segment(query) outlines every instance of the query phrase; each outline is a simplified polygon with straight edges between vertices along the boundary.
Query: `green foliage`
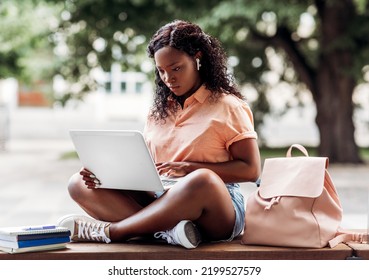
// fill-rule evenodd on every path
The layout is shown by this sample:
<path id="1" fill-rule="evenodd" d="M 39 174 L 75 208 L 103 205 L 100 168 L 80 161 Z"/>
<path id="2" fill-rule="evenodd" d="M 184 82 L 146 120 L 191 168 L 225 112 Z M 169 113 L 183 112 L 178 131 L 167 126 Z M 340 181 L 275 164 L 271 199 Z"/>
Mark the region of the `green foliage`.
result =
<path id="1" fill-rule="evenodd" d="M 28 81 L 42 79 L 50 70 L 53 66 L 53 54 L 48 41 L 51 26 L 58 24 L 55 15 L 58 6 L 52 5 L 47 5 L 44 1 L 18 0 L 14 1 L 10 0 L 2 0 L 0 6 L 0 78 L 9 77 L 16 77 L 21 80 Z"/>
<path id="2" fill-rule="evenodd" d="M 0 29 L 0 77 L 14 75 L 32 78 L 54 73 L 50 69 L 54 69 L 71 83 L 81 83 L 80 92 L 94 88 L 94 82 L 88 78 L 91 69 L 101 66 L 105 71 L 109 71 L 112 61 L 119 62 L 124 70 L 141 70 L 142 63 L 147 59 L 145 51 L 147 42 L 158 27 L 174 19 L 179 18 L 197 22 L 209 33 L 219 38 L 230 56 L 235 56 L 240 60 L 234 69 L 237 80 L 241 83 L 252 83 L 261 89 L 263 84 L 262 75 L 271 68 L 265 50 L 269 47 L 275 48 L 282 57 L 288 58 L 273 42 L 278 28 L 286 28 L 294 38 L 297 49 L 304 58 L 307 65 L 312 69 L 316 68 L 320 51 L 319 47 L 321 19 L 313 0 L 281 0 L 277 1 L 261 0 L 213 0 L 207 1 L 153 0 L 45 0 L 41 1 L 23 0 L 3 0 L 0 5 L 1 24 Z M 362 68 L 368 59 L 368 28 L 368 0 L 354 0 L 358 12 L 352 20 L 345 37 L 332 43 L 332 48 L 350 48 L 357 56 L 355 65 L 348 71 L 360 81 Z M 297 36 L 302 14 L 308 14 L 314 19 L 315 25 L 314 30 L 305 37 Z M 280 80 L 298 81 L 287 77 L 284 73 L 280 73 Z M 287 58 L 283 70 L 292 66 Z M 55 46 L 57 57 L 49 46 L 50 42 Z M 58 20 L 59 24 L 58 28 L 50 26 Z M 255 58 L 261 62 L 255 66 Z M 79 95 L 70 94 L 71 97 Z"/>
<path id="3" fill-rule="evenodd" d="M 223 43 L 229 55 L 238 56 L 239 62 L 235 69 L 236 78 L 241 83 L 263 83 L 262 76 L 270 67 L 265 51 L 266 47 L 275 47 L 273 40 L 278 28 L 283 27 L 287 29 L 294 38 L 298 50 L 312 69 L 316 68 L 319 55 L 319 37 L 320 19 L 314 1 L 290 0 L 277 1 L 261 0 L 184 1 L 178 0 L 112 0 L 108 1 L 96 0 L 46 0 L 40 2 L 45 3 L 63 5 L 63 10 L 60 14 L 60 24 L 58 30 L 52 30 L 50 38 L 56 47 L 61 44 L 67 47 L 67 51 L 63 54 L 58 54 L 56 69 L 60 69 L 59 73 L 71 82 L 78 82 L 87 81 L 86 77 L 92 68 L 100 66 L 107 72 L 110 68 L 112 61 L 121 63 L 123 70 L 141 70 L 141 65 L 146 59 L 145 49 L 149 39 L 158 27 L 176 18 L 194 21 L 200 24 L 209 33 L 219 38 Z M 335 42 L 336 46 L 356 48 L 361 39 L 365 43 L 363 34 L 367 34 L 366 24 L 360 24 L 367 21 L 367 0 L 356 0 L 357 9 L 361 13 L 353 19 L 351 32 L 339 42 Z M 316 26 L 312 33 L 303 38 L 297 36 L 302 14 L 309 14 L 315 21 Z M 367 54 L 363 49 L 356 53 L 359 57 L 357 65 L 353 69 L 354 73 L 359 73 L 362 67 L 360 63 Z M 79 88 L 83 89 L 91 89 L 93 82 L 89 81 Z M 256 67 L 252 65 L 256 57 L 263 62 Z M 15 1 L 25 3 L 35 3 L 41 1 Z M 284 69 L 291 66 L 286 59 Z M 280 79 L 286 79 L 285 75 L 281 72 Z M 278 54 L 287 58 L 282 51 Z"/>

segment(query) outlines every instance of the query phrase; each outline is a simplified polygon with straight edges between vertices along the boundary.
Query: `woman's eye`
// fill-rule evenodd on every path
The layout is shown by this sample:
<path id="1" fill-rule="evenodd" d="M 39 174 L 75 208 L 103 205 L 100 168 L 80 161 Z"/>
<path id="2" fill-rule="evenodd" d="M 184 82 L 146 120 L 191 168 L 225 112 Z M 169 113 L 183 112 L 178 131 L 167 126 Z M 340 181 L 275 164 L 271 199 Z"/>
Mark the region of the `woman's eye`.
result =
<path id="1" fill-rule="evenodd" d="M 174 71 L 179 71 L 180 69 L 180 67 L 177 67 L 172 70 Z"/>

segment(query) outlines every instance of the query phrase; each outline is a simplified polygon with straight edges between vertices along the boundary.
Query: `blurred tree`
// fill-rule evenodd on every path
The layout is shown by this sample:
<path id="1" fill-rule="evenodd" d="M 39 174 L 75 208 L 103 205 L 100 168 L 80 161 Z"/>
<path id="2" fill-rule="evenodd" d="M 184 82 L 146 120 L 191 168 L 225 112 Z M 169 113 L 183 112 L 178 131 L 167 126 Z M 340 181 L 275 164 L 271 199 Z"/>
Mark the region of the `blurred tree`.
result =
<path id="1" fill-rule="evenodd" d="M 303 84 L 311 93 L 317 108 L 316 122 L 319 130 L 320 136 L 319 154 L 328 156 L 332 162 L 346 162 L 357 163 L 361 162 L 354 136 L 355 129 L 353 121 L 353 112 L 354 106 L 352 98 L 355 87 L 362 81 L 365 68 L 368 72 L 369 51 L 368 47 L 369 39 L 369 5 L 367 0 L 285 0 L 273 1 L 261 0 L 235 1 L 223 1 L 209 12 L 209 17 L 202 19 L 205 24 L 220 36 L 221 40 L 229 42 L 229 48 L 234 50 L 241 61 L 238 67 L 240 72 L 246 74 L 238 77 L 245 80 L 254 73 L 259 75 L 272 66 L 267 53 L 275 53 L 283 58 L 280 69 L 280 79 L 290 83 Z M 255 64 L 255 57 L 260 60 L 258 64 L 260 69 L 253 69 L 248 65 Z M 247 56 L 250 52 L 253 56 Z"/>
<path id="2" fill-rule="evenodd" d="M 64 10 L 60 16 L 61 20 L 59 29 L 50 35 L 55 45 L 55 51 L 59 58 L 59 68 L 58 72 L 67 82 L 68 87 L 64 96 L 60 100 L 63 104 L 71 98 L 82 98 L 85 93 L 91 90 L 95 90 L 97 85 L 91 75 L 91 70 L 99 67 L 108 72 L 113 62 L 120 63 L 123 71 L 131 70 L 142 71 L 148 73 L 152 70 L 151 62 L 147 59 L 146 50 L 147 42 L 158 27 L 177 17 L 194 19 L 192 8 L 199 9 L 204 8 L 202 13 L 196 13 L 197 16 L 206 13 L 206 8 L 215 0 L 205 1 L 173 1 L 163 0 L 159 1 L 143 0 L 111 0 L 107 1 L 93 0 L 49 0 L 47 2 L 64 3 Z"/>
<path id="3" fill-rule="evenodd" d="M 367 46 L 369 42 L 369 5 L 367 0 L 281 0 L 277 1 L 261 0 L 183 1 L 179 0 L 78 0 L 48 0 L 51 2 L 64 3 L 64 10 L 61 14 L 62 21 L 58 30 L 51 35 L 56 51 L 60 58 L 60 74 L 69 80 L 70 88 L 66 99 L 73 97 L 80 97 L 83 92 L 95 86 L 90 74 L 90 70 L 100 66 L 107 71 L 113 61 L 120 62 L 124 69 L 134 68 L 143 71 L 146 58 L 144 51 L 147 41 L 155 30 L 163 24 L 176 18 L 194 21 L 203 26 L 207 32 L 220 38 L 229 53 L 235 58 L 234 69 L 237 79 L 242 83 L 250 83 L 257 89 L 258 97 L 254 104 L 268 112 L 269 106 L 265 94 L 267 87 L 264 74 L 273 69 L 271 56 L 282 58 L 278 63 L 278 79 L 295 84 L 297 93 L 304 89 L 311 91 L 317 110 L 316 122 L 320 133 L 319 154 L 329 157 L 332 162 L 346 162 L 357 163 L 361 162 L 354 136 L 353 111 L 354 106 L 352 98 L 355 87 L 361 80 L 369 54 Z M 264 115 L 255 110 L 255 117 L 258 122 Z"/>
<path id="4" fill-rule="evenodd" d="M 24 82 L 30 82 L 44 78 L 46 74 L 50 73 L 53 66 L 53 55 L 48 36 L 53 27 L 57 27 L 59 19 L 55 16 L 60 12 L 55 4 L 51 5 L 43 1 L 21 0 L 2 0 L 0 3 L 0 78 L 15 77 Z"/>

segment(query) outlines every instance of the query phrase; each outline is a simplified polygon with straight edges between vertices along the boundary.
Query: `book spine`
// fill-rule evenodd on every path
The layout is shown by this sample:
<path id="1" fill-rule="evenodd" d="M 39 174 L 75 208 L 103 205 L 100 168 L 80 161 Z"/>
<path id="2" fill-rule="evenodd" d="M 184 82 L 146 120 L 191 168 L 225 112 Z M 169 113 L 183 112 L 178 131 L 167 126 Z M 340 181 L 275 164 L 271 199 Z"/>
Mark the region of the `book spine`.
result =
<path id="1" fill-rule="evenodd" d="M 0 251 L 1 251 L 12 254 L 29 252 L 42 251 L 55 250 L 62 249 L 66 248 L 66 243 L 59 243 L 55 244 L 45 245 L 31 247 L 19 248 L 14 248 L 4 247 L 0 246 Z"/>
<path id="2" fill-rule="evenodd" d="M 70 231 L 68 230 L 69 231 L 65 231 L 46 233 L 24 234 L 18 235 L 0 234 L 0 242 L 3 240 L 8 241 L 12 241 L 14 242 L 22 240 L 26 240 L 41 239 L 50 238 L 61 237 L 70 236 Z"/>
<path id="3" fill-rule="evenodd" d="M 51 233 L 45 234 L 41 234 L 23 235 L 19 235 L 17 240 L 20 241 L 33 240 L 40 239 L 55 238 L 62 237 L 66 237 L 70 236 L 70 232 L 69 231 L 67 232 Z"/>
<path id="4" fill-rule="evenodd" d="M 17 249 L 20 248 L 33 247 L 38 246 L 47 245 L 70 242 L 70 237 L 68 236 L 64 236 L 66 237 L 49 238 L 39 239 L 30 240 L 16 241 L 6 241 L 0 240 L 0 246 Z"/>

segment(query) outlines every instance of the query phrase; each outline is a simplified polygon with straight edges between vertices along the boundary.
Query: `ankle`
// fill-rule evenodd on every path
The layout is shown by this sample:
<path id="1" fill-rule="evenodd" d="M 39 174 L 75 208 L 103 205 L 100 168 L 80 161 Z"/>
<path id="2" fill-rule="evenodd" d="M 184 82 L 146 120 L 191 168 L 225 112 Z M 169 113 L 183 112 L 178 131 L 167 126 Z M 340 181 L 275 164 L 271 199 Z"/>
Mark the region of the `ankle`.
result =
<path id="1" fill-rule="evenodd" d="M 117 223 L 111 223 L 104 229 L 105 231 L 105 233 L 108 237 L 110 239 L 113 241 L 123 241 L 125 240 L 123 236 L 119 232 L 119 230 L 117 226 Z"/>
<path id="2" fill-rule="evenodd" d="M 104 228 L 104 232 L 107 238 L 111 239 L 110 228 L 111 228 L 111 224 L 110 224 Z"/>

